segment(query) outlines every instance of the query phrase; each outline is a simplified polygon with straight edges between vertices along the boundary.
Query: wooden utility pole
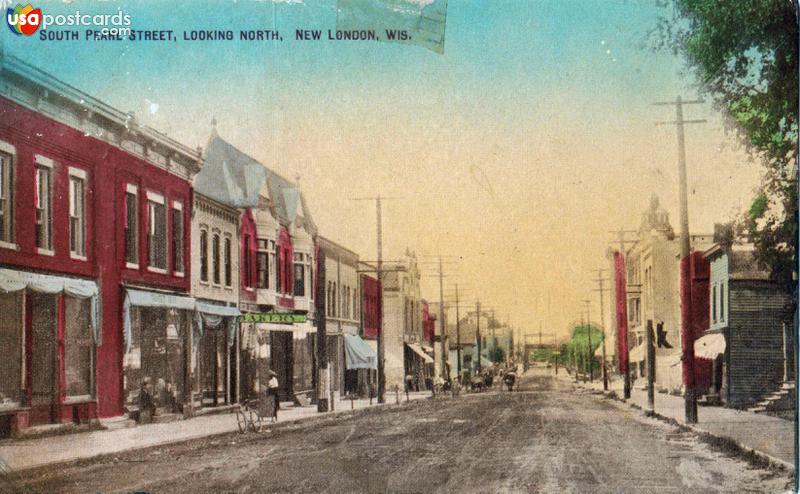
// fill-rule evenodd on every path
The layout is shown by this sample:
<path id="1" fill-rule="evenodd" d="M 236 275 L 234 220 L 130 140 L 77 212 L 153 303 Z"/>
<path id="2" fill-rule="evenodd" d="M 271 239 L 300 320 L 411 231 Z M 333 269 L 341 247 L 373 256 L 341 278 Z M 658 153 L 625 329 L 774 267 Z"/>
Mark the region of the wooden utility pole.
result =
<path id="1" fill-rule="evenodd" d="M 447 358 L 445 354 L 446 352 L 445 340 L 446 332 L 444 316 L 445 313 L 444 308 L 443 285 L 442 259 L 440 255 L 439 260 L 439 280 L 440 302 L 439 312 L 440 314 L 441 339 L 440 343 L 441 347 L 441 354 L 440 375 L 443 380 L 447 380 L 449 377 L 446 367 Z M 434 370 L 435 368 L 435 350 L 434 353 Z"/>
<path id="2" fill-rule="evenodd" d="M 587 320 L 586 329 L 587 327 L 588 345 L 589 373 L 590 377 L 590 381 L 593 382 L 593 376 L 594 378 L 593 369 L 594 353 L 592 344 L 591 333 L 590 302 L 591 304 L 590 300 L 583 300 L 586 307 Z"/>
<path id="3" fill-rule="evenodd" d="M 603 360 L 602 365 L 603 383 L 604 391 L 608 390 L 607 360 L 606 345 L 607 335 L 604 316 L 604 297 L 603 293 L 606 289 L 603 284 L 607 280 L 603 279 L 602 275 L 605 270 L 601 269 L 595 270 L 599 277 L 595 280 L 598 284 L 598 289 L 594 290 L 599 292 L 600 300 L 600 319 L 603 336 L 602 349 L 602 358 Z"/>
<path id="4" fill-rule="evenodd" d="M 648 407 L 648 412 L 652 414 L 654 411 L 654 398 L 655 362 L 655 348 L 653 344 L 653 324 L 652 320 L 648 320 L 646 324 L 646 340 L 647 374 L 647 385 Z"/>
<path id="5" fill-rule="evenodd" d="M 317 360 L 317 376 L 316 380 L 317 388 L 317 398 L 318 412 L 325 412 L 329 411 L 329 403 L 328 398 L 330 387 L 330 377 L 327 359 L 326 310 L 326 305 L 325 288 L 326 284 L 325 255 L 324 251 L 320 248 L 317 258 L 318 266 L 317 273 L 316 286 L 311 288 L 315 291 L 315 304 L 317 328 L 316 338 L 317 348 L 316 356 Z"/>
<path id="6" fill-rule="evenodd" d="M 462 364 L 461 359 L 462 358 L 461 351 L 460 326 L 459 301 L 459 297 L 458 286 L 456 283 L 455 287 L 456 305 L 456 341 L 457 349 L 456 347 L 457 357 L 457 369 L 458 373 L 457 377 L 459 384 L 461 381 Z"/>
<path id="7" fill-rule="evenodd" d="M 476 303 L 476 311 L 477 315 L 476 320 L 476 335 L 477 357 L 477 373 L 479 374 L 481 370 L 481 354 L 482 346 L 480 330 L 480 303 L 479 299 Z"/>
<path id="8" fill-rule="evenodd" d="M 680 277 L 681 307 L 681 330 L 683 373 L 685 389 L 685 418 L 687 423 L 697 423 L 697 393 L 694 374 L 694 352 L 693 323 L 691 301 L 690 245 L 689 232 L 687 176 L 684 125 L 705 123 L 705 120 L 685 120 L 683 116 L 683 104 L 701 104 L 702 100 L 683 101 L 679 95 L 675 101 L 653 103 L 658 106 L 676 106 L 676 120 L 666 122 L 657 122 L 656 125 L 675 125 L 677 130 L 678 152 L 679 181 L 680 219 L 681 226 L 680 243 Z"/>
<path id="9" fill-rule="evenodd" d="M 383 267 L 382 252 L 382 200 L 393 199 L 400 199 L 396 197 L 385 197 L 378 195 L 379 196 L 364 198 L 357 198 L 353 200 L 362 200 L 375 201 L 376 205 L 377 251 L 376 276 L 380 287 L 380 300 L 378 306 L 379 327 L 378 342 L 377 346 L 378 354 L 377 370 L 378 376 L 378 403 L 382 404 L 385 403 L 385 355 L 384 332 L 383 303 L 383 286 L 382 271 Z"/>

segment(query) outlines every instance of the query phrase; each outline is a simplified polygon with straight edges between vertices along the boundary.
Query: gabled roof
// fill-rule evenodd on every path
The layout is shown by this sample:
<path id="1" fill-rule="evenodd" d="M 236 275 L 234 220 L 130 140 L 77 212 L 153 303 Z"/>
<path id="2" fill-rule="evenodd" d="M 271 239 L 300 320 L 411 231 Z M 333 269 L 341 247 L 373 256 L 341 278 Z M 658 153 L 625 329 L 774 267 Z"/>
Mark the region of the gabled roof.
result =
<path id="1" fill-rule="evenodd" d="M 196 176 L 193 184 L 196 191 L 223 204 L 234 207 L 258 207 L 258 193 L 267 176 L 267 170 L 261 163 L 240 151 L 236 147 L 213 134 L 206 150 L 202 170 Z"/>

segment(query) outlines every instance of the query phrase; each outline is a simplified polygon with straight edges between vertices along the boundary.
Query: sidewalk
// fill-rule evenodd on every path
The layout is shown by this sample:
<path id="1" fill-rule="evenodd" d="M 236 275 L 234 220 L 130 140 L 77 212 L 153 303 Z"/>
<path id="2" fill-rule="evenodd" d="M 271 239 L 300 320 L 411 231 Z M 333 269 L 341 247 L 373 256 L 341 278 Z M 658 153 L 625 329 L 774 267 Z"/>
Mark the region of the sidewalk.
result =
<path id="1" fill-rule="evenodd" d="M 235 415 L 230 413 L 215 415 L 207 415 L 173 422 L 141 425 L 129 428 L 96 431 L 13 441 L 0 445 L 0 458 L 11 470 L 18 471 L 46 465 L 110 454 L 119 453 L 129 450 L 180 442 L 225 433 L 238 431 Z M 345 413 L 351 410 L 351 400 L 338 399 L 332 412 L 318 413 L 315 406 L 281 408 L 277 423 L 302 421 Z M 372 408 L 394 404 L 396 400 L 393 392 L 386 392 L 386 405 L 378 405 L 377 400 L 373 400 Z M 413 392 L 408 394 L 411 401 L 431 397 L 431 392 Z M 353 409 L 371 408 L 368 399 L 353 400 Z M 405 403 L 405 395 L 400 393 L 400 402 Z"/>
<path id="2" fill-rule="evenodd" d="M 723 407 L 698 406 L 698 424 L 685 425 L 684 397 L 655 392 L 654 411 L 659 416 L 673 420 L 699 433 L 706 433 L 721 439 L 731 440 L 745 450 L 751 450 L 790 470 L 794 472 L 794 451 L 793 440 L 795 432 L 795 423 L 781 418 Z M 647 391 L 641 389 L 641 381 L 637 381 L 633 387 L 630 400 L 624 400 L 630 404 L 634 404 L 643 410 L 647 410 Z M 613 391 L 621 400 L 623 396 L 623 380 L 616 379 L 609 382 L 609 392 Z M 591 383 L 577 383 L 578 386 L 603 392 L 602 378 Z M 559 372 L 559 379 L 568 379 L 574 384 L 574 377 Z"/>

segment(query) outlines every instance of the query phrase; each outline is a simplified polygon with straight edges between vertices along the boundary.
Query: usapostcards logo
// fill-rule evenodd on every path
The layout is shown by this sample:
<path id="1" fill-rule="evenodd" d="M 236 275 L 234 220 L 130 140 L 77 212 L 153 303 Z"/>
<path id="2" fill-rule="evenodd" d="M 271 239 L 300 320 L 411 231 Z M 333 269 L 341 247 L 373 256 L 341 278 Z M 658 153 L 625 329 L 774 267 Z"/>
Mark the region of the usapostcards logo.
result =
<path id="1" fill-rule="evenodd" d="M 30 36 L 36 32 L 40 26 L 42 19 L 41 9 L 35 9 L 29 4 L 24 7 L 18 3 L 15 8 L 8 8 L 6 14 L 6 20 L 11 32 L 18 36 L 21 35 Z"/>

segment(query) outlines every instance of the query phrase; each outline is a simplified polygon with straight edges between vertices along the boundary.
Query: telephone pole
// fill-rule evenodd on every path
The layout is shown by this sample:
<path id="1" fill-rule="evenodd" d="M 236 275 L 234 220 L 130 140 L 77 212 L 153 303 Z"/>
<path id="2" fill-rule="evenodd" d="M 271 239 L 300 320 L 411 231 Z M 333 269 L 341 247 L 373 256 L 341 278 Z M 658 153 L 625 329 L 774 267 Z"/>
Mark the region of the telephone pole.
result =
<path id="1" fill-rule="evenodd" d="M 591 332 L 590 306 L 591 300 L 583 300 L 586 307 L 587 321 L 588 349 L 589 367 L 590 381 L 593 382 L 593 360 L 594 354 L 592 345 Z"/>
<path id="2" fill-rule="evenodd" d="M 680 240 L 680 276 L 681 310 L 681 336 L 683 356 L 683 375 L 685 387 L 685 418 L 687 423 L 697 423 L 697 397 L 694 374 L 694 352 L 693 323 L 691 301 L 691 286 L 689 257 L 690 253 L 687 177 L 684 127 L 688 124 L 706 123 L 706 120 L 685 120 L 683 114 L 683 105 L 704 103 L 702 100 L 685 101 L 678 95 L 675 101 L 653 103 L 658 106 L 675 106 L 676 112 L 676 117 L 675 121 L 657 122 L 656 125 L 676 125 L 678 150 L 680 216 L 681 229 Z"/>
<path id="3" fill-rule="evenodd" d="M 456 307 L 456 341 L 457 363 L 457 369 L 458 373 L 457 377 L 459 384 L 461 381 L 462 364 L 461 359 L 462 358 L 461 351 L 460 326 L 459 301 L 459 297 L 458 286 L 456 283 L 455 287 Z"/>
<path id="4" fill-rule="evenodd" d="M 606 289 L 604 286 L 604 282 L 608 280 L 602 277 L 604 271 L 603 269 L 594 270 L 599 277 L 595 280 L 598 284 L 598 289 L 593 290 L 599 292 L 600 300 L 600 307 L 601 327 L 603 335 L 602 358 L 603 359 L 602 366 L 603 382 L 604 390 L 608 391 L 607 360 L 606 345 L 607 335 L 604 316 L 604 292 Z"/>
<path id="5" fill-rule="evenodd" d="M 440 375 L 443 380 L 447 380 L 449 376 L 446 367 L 447 358 L 445 354 L 446 350 L 445 341 L 446 330 L 444 316 L 445 312 L 444 309 L 443 284 L 442 257 L 440 255 L 439 260 L 439 280 L 440 302 L 439 308 L 441 333 L 440 337 L 441 353 Z M 434 353 L 434 370 L 435 368 L 435 350 Z"/>
<path id="6" fill-rule="evenodd" d="M 395 199 L 400 199 L 397 197 L 385 197 L 378 195 L 374 197 L 356 198 L 352 200 L 367 201 L 375 201 L 376 207 L 377 251 L 376 275 L 381 292 L 380 297 L 381 299 L 378 305 L 379 328 L 377 349 L 378 357 L 377 367 L 378 379 L 378 403 L 382 404 L 385 403 L 385 354 L 384 335 L 383 300 L 383 286 L 382 271 L 383 267 L 382 252 L 382 200 Z"/>
<path id="7" fill-rule="evenodd" d="M 481 370 L 481 354 L 482 346 L 480 330 L 480 303 L 479 299 L 476 303 L 476 314 L 477 312 L 476 321 L 476 335 L 477 357 L 477 373 L 479 374 Z"/>

